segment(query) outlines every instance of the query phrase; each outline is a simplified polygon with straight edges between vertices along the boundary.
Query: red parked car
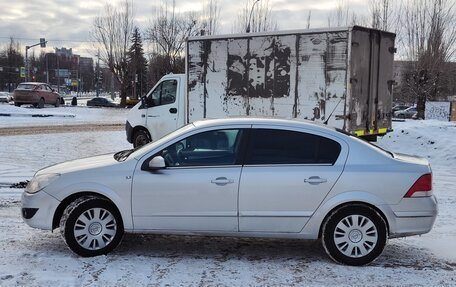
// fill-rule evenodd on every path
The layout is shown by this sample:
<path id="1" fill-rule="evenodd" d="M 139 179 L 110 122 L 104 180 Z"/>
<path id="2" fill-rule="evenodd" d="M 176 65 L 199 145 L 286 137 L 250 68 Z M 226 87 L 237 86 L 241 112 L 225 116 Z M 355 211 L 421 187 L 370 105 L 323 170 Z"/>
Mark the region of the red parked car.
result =
<path id="1" fill-rule="evenodd" d="M 43 108 L 45 104 L 50 104 L 56 107 L 60 106 L 61 102 L 61 98 L 59 94 L 52 89 L 49 85 L 45 83 L 33 82 L 26 82 L 19 84 L 13 93 L 13 98 L 15 106 L 20 106 L 23 104 L 34 104 L 32 105 L 39 108 Z"/>

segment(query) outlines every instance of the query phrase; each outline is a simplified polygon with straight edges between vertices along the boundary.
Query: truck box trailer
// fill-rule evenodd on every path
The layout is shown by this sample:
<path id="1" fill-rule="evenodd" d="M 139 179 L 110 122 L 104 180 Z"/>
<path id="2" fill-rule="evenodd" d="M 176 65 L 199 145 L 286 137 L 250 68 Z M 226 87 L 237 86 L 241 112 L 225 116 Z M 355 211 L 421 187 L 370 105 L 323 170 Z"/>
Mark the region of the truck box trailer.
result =
<path id="1" fill-rule="evenodd" d="M 393 63 L 395 48 L 395 34 L 383 31 L 356 26 L 351 27 L 274 32 L 192 37 L 187 39 L 186 52 L 186 74 L 164 76 L 141 102 L 133 108 L 128 117 L 127 128 L 127 137 L 135 146 L 156 139 L 173 130 L 188 123 L 205 118 L 219 118 L 235 116 L 251 116 L 293 118 L 303 119 L 323 123 L 355 135 L 372 139 L 391 130 L 392 107 Z"/>

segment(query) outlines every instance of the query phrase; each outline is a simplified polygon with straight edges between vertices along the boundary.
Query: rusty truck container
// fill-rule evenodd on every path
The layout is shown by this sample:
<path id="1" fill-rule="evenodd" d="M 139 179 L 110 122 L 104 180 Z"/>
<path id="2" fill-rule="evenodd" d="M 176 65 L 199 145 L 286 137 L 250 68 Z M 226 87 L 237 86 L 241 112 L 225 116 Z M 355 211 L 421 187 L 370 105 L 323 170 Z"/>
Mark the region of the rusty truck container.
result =
<path id="1" fill-rule="evenodd" d="M 392 71 L 395 48 L 395 34 L 382 31 L 355 26 L 345 28 L 305 30 L 218 36 L 206 36 L 189 38 L 187 42 L 186 65 L 187 86 L 186 101 L 186 121 L 191 122 L 204 118 L 217 118 L 229 116 L 264 116 L 305 119 L 323 123 L 359 136 L 372 137 L 384 134 L 391 129 L 391 112 L 393 75 Z"/>

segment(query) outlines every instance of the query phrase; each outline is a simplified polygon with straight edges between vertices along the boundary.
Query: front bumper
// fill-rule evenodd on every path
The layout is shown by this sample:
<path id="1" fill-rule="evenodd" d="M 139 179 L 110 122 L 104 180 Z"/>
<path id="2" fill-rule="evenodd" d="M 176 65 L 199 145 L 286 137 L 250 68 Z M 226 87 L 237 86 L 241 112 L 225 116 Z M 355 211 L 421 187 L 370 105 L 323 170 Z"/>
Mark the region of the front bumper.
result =
<path id="1" fill-rule="evenodd" d="M 47 230 L 52 230 L 53 217 L 58 206 L 61 202 L 56 199 L 47 193 L 43 190 L 36 193 L 31 194 L 24 192 L 22 193 L 21 202 L 21 211 L 22 217 L 25 223 L 32 227 Z M 34 212 L 33 216 L 30 214 Z"/>
<path id="2" fill-rule="evenodd" d="M 126 120 L 126 125 L 125 125 L 127 141 L 130 143 L 133 143 L 133 138 L 132 140 L 133 134 L 133 128 L 129 122 L 127 121 Z"/>

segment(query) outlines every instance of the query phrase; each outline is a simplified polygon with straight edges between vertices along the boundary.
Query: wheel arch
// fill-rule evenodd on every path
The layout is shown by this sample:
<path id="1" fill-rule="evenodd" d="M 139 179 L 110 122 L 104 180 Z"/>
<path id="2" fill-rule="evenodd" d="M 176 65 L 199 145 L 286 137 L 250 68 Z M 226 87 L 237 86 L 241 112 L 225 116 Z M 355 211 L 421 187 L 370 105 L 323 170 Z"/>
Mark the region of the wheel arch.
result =
<path id="1" fill-rule="evenodd" d="M 301 233 L 310 239 L 317 239 L 321 237 L 322 227 L 330 214 L 337 209 L 350 204 L 362 204 L 372 208 L 380 214 L 385 221 L 387 226 L 387 234 L 389 235 L 391 231 L 395 229 L 395 215 L 389 204 L 382 198 L 374 194 L 364 191 L 346 191 L 335 195 L 324 201 L 316 210 L 304 227 Z"/>
<path id="2" fill-rule="evenodd" d="M 135 134 L 135 133 L 141 130 L 145 131 L 149 137 L 150 140 L 152 140 L 150 133 L 147 128 L 141 125 L 137 125 L 139 126 L 135 126 L 132 131 L 132 138 Z"/>
<path id="3" fill-rule="evenodd" d="M 390 227 L 388 218 L 382 210 L 373 204 L 367 202 L 359 201 L 348 201 L 350 202 L 345 202 L 338 205 L 329 210 L 320 224 L 318 235 L 319 240 L 320 239 L 322 235 L 323 228 L 325 224 L 328 219 L 333 213 L 335 211 L 346 206 L 355 205 L 363 205 L 373 209 L 380 215 L 385 222 L 386 224 L 387 234 L 389 237 L 390 231 Z"/>
<path id="4" fill-rule="evenodd" d="M 113 204 L 113 205 L 117 210 L 120 215 L 122 222 L 125 222 L 121 212 L 115 202 L 103 194 L 91 191 L 83 191 L 81 192 L 73 193 L 62 200 L 56 209 L 54 213 L 52 224 L 52 230 L 53 230 L 59 227 L 60 220 L 66 207 L 71 203 L 77 199 L 86 196 L 92 196 L 100 198 L 107 200 Z"/>

